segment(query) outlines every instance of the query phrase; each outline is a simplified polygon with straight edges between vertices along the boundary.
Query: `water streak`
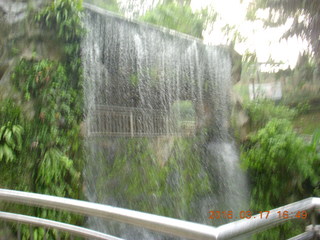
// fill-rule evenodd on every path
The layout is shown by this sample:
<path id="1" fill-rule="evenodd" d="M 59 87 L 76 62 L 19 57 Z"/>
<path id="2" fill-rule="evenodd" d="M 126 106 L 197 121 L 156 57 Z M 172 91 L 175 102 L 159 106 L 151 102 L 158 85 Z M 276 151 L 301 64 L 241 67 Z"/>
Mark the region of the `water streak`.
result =
<path id="1" fill-rule="evenodd" d="M 145 134 L 147 138 L 136 138 L 135 144 L 152 149 L 150 154 L 152 161 L 160 161 L 159 166 L 170 166 L 170 156 L 175 155 L 178 164 L 185 164 L 184 155 L 176 149 L 178 139 L 184 130 L 182 119 L 190 112 L 196 113 L 192 120 L 194 131 L 191 136 L 185 137 L 201 155 L 200 168 L 189 178 L 195 181 L 204 181 L 208 177 L 211 187 L 210 191 L 191 203 L 180 199 L 180 205 L 175 206 L 174 195 L 163 200 L 156 191 L 148 195 L 141 193 L 142 206 L 135 206 L 139 209 L 152 209 L 160 205 L 171 206 L 173 217 L 213 224 L 208 219 L 208 210 L 227 210 L 240 211 L 245 205 L 247 198 L 247 190 L 244 176 L 239 167 L 237 149 L 229 133 L 230 111 L 231 63 L 228 51 L 222 47 L 205 46 L 201 41 L 185 35 L 124 19 L 91 6 L 87 6 L 84 22 L 88 32 L 82 43 L 85 82 L 84 83 L 86 111 L 86 121 L 89 130 L 98 124 L 106 126 L 105 119 L 98 119 L 101 105 L 117 107 L 124 109 L 138 109 L 143 112 L 140 118 L 121 123 L 124 129 L 131 129 L 131 125 L 144 126 L 139 135 Z M 120 131 L 118 136 L 102 136 L 88 137 L 86 141 L 88 160 L 85 172 L 86 189 L 87 197 L 90 201 L 99 202 L 122 207 L 136 208 L 123 198 L 130 187 L 130 182 L 117 192 L 117 196 L 108 194 L 112 186 L 116 187 L 118 182 L 126 178 L 126 174 L 130 174 L 130 167 L 122 178 L 118 175 L 111 179 L 112 169 L 118 166 L 119 156 L 132 156 L 130 139 L 123 138 Z M 106 226 L 104 221 L 90 218 L 87 223 L 97 230 L 109 232 L 128 239 L 167 239 L 167 237 L 139 231 L 134 228 L 130 230 L 122 225 L 110 224 Z M 166 185 L 172 188 L 180 189 L 179 184 L 192 184 L 182 177 L 185 172 L 177 170 L 167 176 Z M 163 127 L 169 128 L 160 136 L 151 135 L 154 121 L 163 121 Z M 160 116 L 151 115 L 150 111 L 166 113 Z M 140 128 L 136 127 L 134 134 L 139 132 Z M 140 166 L 143 173 L 144 166 Z M 190 213 L 191 206 L 194 211 Z M 114 120 L 116 125 L 118 120 Z"/>

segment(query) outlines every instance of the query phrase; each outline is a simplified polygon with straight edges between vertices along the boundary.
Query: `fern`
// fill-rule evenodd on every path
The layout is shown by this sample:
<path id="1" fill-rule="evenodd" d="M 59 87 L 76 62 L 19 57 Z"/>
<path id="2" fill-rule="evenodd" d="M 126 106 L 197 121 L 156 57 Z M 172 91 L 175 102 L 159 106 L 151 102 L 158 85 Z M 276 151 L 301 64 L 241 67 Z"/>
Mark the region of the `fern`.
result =
<path id="1" fill-rule="evenodd" d="M 15 160 L 16 158 L 16 154 L 21 151 L 22 145 L 22 138 L 23 128 L 19 125 L 14 125 L 9 122 L 8 123 L 1 127 L 0 130 L 0 161 L 11 162 Z"/>

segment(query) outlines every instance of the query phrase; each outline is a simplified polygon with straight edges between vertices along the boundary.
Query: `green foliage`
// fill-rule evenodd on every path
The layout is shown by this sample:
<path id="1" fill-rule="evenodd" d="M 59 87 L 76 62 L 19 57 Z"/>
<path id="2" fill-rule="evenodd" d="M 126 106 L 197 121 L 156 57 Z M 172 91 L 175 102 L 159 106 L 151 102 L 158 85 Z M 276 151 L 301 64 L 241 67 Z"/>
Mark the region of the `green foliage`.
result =
<path id="1" fill-rule="evenodd" d="M 122 139 L 120 150 L 116 152 L 114 161 L 112 165 L 107 167 L 107 172 L 108 178 L 101 183 L 103 188 L 107 187 L 109 198 L 115 199 L 120 206 L 141 211 L 153 213 L 172 217 L 189 218 L 198 214 L 195 204 L 198 198 L 210 192 L 210 186 L 208 177 L 200 161 L 200 154 L 195 148 L 193 140 L 189 139 L 177 139 L 172 143 L 165 144 L 173 144 L 171 153 L 168 159 L 159 159 L 155 149 L 150 139 L 132 139 L 128 140 Z M 179 204 L 179 209 L 175 208 Z"/>
<path id="2" fill-rule="evenodd" d="M 318 112 L 308 112 L 306 115 L 303 111 L 298 117 L 294 119 L 293 123 L 295 128 L 298 132 L 302 134 L 306 134 L 309 136 L 311 136 L 320 126 L 320 113 Z"/>
<path id="3" fill-rule="evenodd" d="M 296 67 L 295 67 L 294 71 L 295 79 L 296 77 L 302 86 L 302 84 L 301 83 L 306 82 L 312 82 L 313 80 L 313 74 L 316 69 L 316 65 L 315 64 L 312 60 L 312 56 L 310 56 L 306 53 L 303 53 L 303 54 L 299 56 Z"/>
<path id="4" fill-rule="evenodd" d="M 138 141 L 135 139 L 127 141 L 123 139 L 126 151 L 121 151 L 116 154 L 115 160 L 107 179 L 105 182 L 110 183 L 120 183 L 118 187 L 114 186 L 109 188 L 112 192 L 111 196 L 119 199 L 124 205 L 130 209 L 136 209 L 142 211 L 151 211 L 149 203 L 145 198 L 151 198 L 152 201 L 152 195 L 157 196 L 161 195 L 162 190 L 164 184 L 163 173 L 161 173 L 158 165 L 146 139 L 142 141 Z M 118 191 L 119 187 L 123 191 Z M 116 190 L 114 193 L 112 189 Z"/>
<path id="5" fill-rule="evenodd" d="M 29 179 L 24 183 L 20 183 L 13 187 L 16 189 L 31 191 L 59 196 L 75 198 L 79 198 L 81 191 L 81 183 L 80 174 L 83 160 L 82 155 L 82 147 L 79 124 L 82 119 L 82 108 L 79 102 L 79 96 L 81 96 L 81 90 L 73 88 L 72 84 L 68 78 L 68 68 L 58 62 L 47 60 L 36 61 L 22 59 L 16 66 L 11 76 L 12 81 L 17 88 L 25 97 L 25 101 L 32 101 L 34 106 L 35 116 L 32 121 L 22 118 L 21 111 L 17 107 L 13 106 L 11 110 L 11 116 L 7 119 L 11 119 L 17 123 L 23 123 L 25 130 L 25 138 L 22 145 L 20 140 L 16 140 L 14 151 L 20 153 L 16 161 L 20 166 L 28 162 L 26 169 L 18 169 L 18 172 L 26 175 Z M 79 217 L 74 217 L 68 213 L 62 213 L 51 210 L 35 209 L 35 215 L 61 221 L 68 221 L 72 223 L 79 221 Z M 36 228 L 35 233 L 36 239 L 42 239 L 44 232 Z M 28 228 L 23 231 L 25 237 L 29 235 Z M 15 127 L 12 127 L 12 133 L 19 133 Z M 9 180 L 6 187 L 13 188 Z M 54 236 L 56 233 L 50 231 L 49 236 Z M 9 100 L 8 106 L 13 105 Z M 28 175 L 23 172 L 29 171 Z M 8 112 L 8 107 L 6 107 L 6 112 Z M 8 167 L 3 169 L 8 171 Z"/>
<path id="6" fill-rule="evenodd" d="M 83 165 L 82 140 L 80 132 L 80 123 L 82 119 L 82 71 L 80 51 L 80 42 L 84 32 L 81 19 L 82 13 L 82 5 L 81 0 L 56 0 L 35 15 L 35 22 L 59 44 L 63 47 L 64 51 L 60 61 L 54 61 L 46 59 L 36 61 L 34 57 L 30 60 L 21 59 L 12 71 L 11 79 L 16 88 L 20 91 L 23 97 L 22 106 L 28 101 L 33 108 L 28 110 L 35 113 L 29 114 L 35 117 L 31 120 L 23 116 L 20 106 L 10 100 L 0 102 L 0 175 L 1 187 L 73 198 L 82 198 L 81 174 Z M 74 224 L 81 224 L 82 218 L 69 213 L 26 207 L 9 205 L 4 207 L 7 211 L 15 211 L 59 221 L 64 221 Z M 43 239 L 45 234 L 43 229 L 39 228 L 34 230 L 34 240 Z M 30 239 L 29 227 L 22 227 L 23 239 Z M 47 234 L 47 239 L 54 239 L 58 232 L 50 230 Z M 64 235 L 63 239 L 69 239 L 68 235 Z"/>
<path id="7" fill-rule="evenodd" d="M 198 217 L 198 201 L 204 197 L 213 194 L 214 190 L 211 185 L 209 177 L 210 173 L 206 169 L 202 160 L 203 158 L 201 151 L 196 143 L 200 139 L 194 139 L 182 138 L 176 140 L 173 147 L 174 150 L 170 156 L 167 165 L 165 166 L 167 170 L 166 187 L 163 195 L 163 199 L 170 199 L 164 207 L 164 215 L 177 218 L 193 221 Z M 176 209 L 176 205 L 180 206 L 180 209 Z"/>
<path id="8" fill-rule="evenodd" d="M 17 119 L 23 123 L 25 131 L 25 138 L 19 155 L 15 161 L 21 166 L 26 165 L 25 169 L 6 165 L 2 170 L 7 173 L 15 170 L 25 177 L 25 181 L 14 184 L 15 180 L 9 180 L 5 182 L 5 187 L 65 197 L 77 198 L 81 197 L 81 183 L 80 174 L 83 162 L 81 137 L 79 124 L 82 119 L 82 71 L 80 53 L 80 42 L 83 31 L 81 20 L 81 1 L 63 0 L 56 0 L 49 6 L 36 15 L 36 20 L 44 30 L 51 32 L 64 47 L 64 56 L 61 62 L 44 59 L 40 61 L 22 59 L 16 66 L 11 76 L 14 85 L 22 92 L 25 101 L 32 101 L 35 113 L 35 118 L 31 122 L 21 117 L 20 112 L 7 118 L 11 120 Z M 31 214 L 41 217 L 73 223 L 78 223 L 82 219 L 74 216 L 69 213 L 57 212 L 52 210 L 36 209 L 30 208 Z M 43 239 L 44 231 L 37 228 L 34 233 L 34 239 Z M 30 234 L 28 229 L 23 229 L 23 236 L 26 240 Z M 50 231 L 47 237 L 53 238 L 57 233 Z M 16 147 L 15 151 L 20 150 Z"/>
<path id="9" fill-rule="evenodd" d="M 35 128 L 29 131 L 34 131 L 37 136 L 35 139 L 40 142 L 39 146 L 42 150 L 43 156 L 46 156 L 47 150 L 53 147 L 58 147 L 70 153 L 73 152 L 72 149 L 79 150 L 79 145 L 73 148 L 73 144 L 69 145 L 72 139 L 79 134 L 79 129 L 78 125 L 82 118 L 82 108 L 78 101 L 78 96 L 79 90 L 73 89 L 68 77 L 66 67 L 57 62 L 47 60 L 37 61 L 30 61 L 22 59 L 15 69 L 12 75 L 12 80 L 20 91 L 26 96 L 26 100 L 32 99 L 35 103 L 36 120 L 34 118 Z"/>
<path id="10" fill-rule="evenodd" d="M 21 124 L 21 111 L 19 107 L 17 107 L 10 99 L 0 103 L 0 162 L 3 161 L 7 163 L 17 160 L 17 156 L 22 149 L 22 145 L 23 127 L 19 124 Z"/>
<path id="11" fill-rule="evenodd" d="M 73 84 L 73 86 L 77 88 L 81 87 L 82 81 L 81 50 L 80 48 L 81 38 L 84 34 L 84 30 L 82 22 L 82 0 L 54 0 L 52 4 L 45 8 L 40 13 L 36 14 L 35 19 L 40 25 L 44 29 L 53 33 L 53 37 L 55 37 L 64 45 L 65 58 L 64 62 L 67 69 L 69 79 L 70 79 Z"/>
<path id="12" fill-rule="evenodd" d="M 23 185 L 27 184 L 28 181 L 23 182 L 18 184 L 17 182 L 20 177 L 11 178 L 16 174 L 21 174 L 22 181 L 24 181 L 24 176 L 22 173 L 25 168 L 27 168 L 23 158 L 25 147 L 25 141 L 27 136 L 26 129 L 27 131 L 25 122 L 22 118 L 21 109 L 11 100 L 10 99 L 0 102 L 0 181 L 2 187 L 14 188 L 18 188 Z"/>
<path id="13" fill-rule="evenodd" d="M 273 102 L 268 100 L 260 100 L 256 101 L 252 101 L 248 102 L 245 104 L 245 108 L 250 118 L 250 121 L 252 130 L 256 130 L 264 127 L 270 120 L 275 119 L 283 119 L 292 120 L 296 115 L 297 114 L 295 110 L 287 107 L 283 105 L 277 105 Z"/>
<path id="14" fill-rule="evenodd" d="M 6 125 L 9 121 L 10 122 L 13 124 L 21 124 L 22 120 L 21 114 L 21 110 L 11 99 L 7 99 L 1 102 L 0 103 L 0 126 Z"/>
<path id="15" fill-rule="evenodd" d="M 11 76 L 12 80 L 18 89 L 22 92 L 25 97 L 25 100 L 29 101 L 31 99 L 36 100 L 38 104 L 37 105 L 36 113 L 41 121 L 42 122 L 46 122 L 57 127 L 61 126 L 67 128 L 69 128 L 73 126 L 75 122 L 80 120 L 82 111 L 78 95 L 81 91 L 72 88 L 72 84 L 68 78 L 67 70 L 64 66 L 57 62 L 48 60 L 34 61 L 30 61 L 22 59 L 16 67 L 14 72 Z"/>
<path id="16" fill-rule="evenodd" d="M 227 44 L 231 46 L 234 50 L 236 43 L 242 42 L 246 39 L 238 30 L 236 25 L 231 25 L 227 24 L 222 28 L 222 32 L 224 32 L 224 33 L 227 38 Z"/>
<path id="17" fill-rule="evenodd" d="M 80 39 L 83 34 L 82 21 L 81 23 L 82 9 L 82 0 L 54 0 L 53 3 L 44 9 L 38 14 L 35 17 L 36 21 L 40 23 L 44 28 L 49 28 L 56 33 L 58 38 L 66 43 L 71 42 L 76 42 Z"/>
<path id="18" fill-rule="evenodd" d="M 179 5 L 175 3 L 170 2 L 168 3 L 160 4 L 154 9 L 148 11 L 141 19 L 143 21 L 158 25 L 178 31 L 187 34 L 191 35 L 195 37 L 202 38 L 202 33 L 204 29 L 205 25 L 205 21 L 207 20 L 209 15 L 207 11 L 193 13 L 190 6 L 186 4 L 184 5 Z M 213 14 L 212 21 L 215 19 L 216 15 L 217 14 Z"/>
<path id="19" fill-rule="evenodd" d="M 173 114 L 176 114 L 179 120 L 184 121 L 195 121 L 195 110 L 192 101 L 188 100 L 183 100 L 179 101 L 176 101 L 172 106 L 172 110 Z"/>
<path id="20" fill-rule="evenodd" d="M 16 153 L 21 151 L 22 145 L 22 136 L 23 130 L 22 126 L 18 125 L 14 125 L 10 122 L 7 123 L 7 124 L 0 127 L 0 161 L 4 161 L 9 162 L 16 160 Z"/>
<path id="21" fill-rule="evenodd" d="M 243 149 L 241 158 L 244 166 L 248 169 L 249 175 L 253 186 L 251 196 L 251 208 L 257 212 L 272 209 L 312 195 L 314 190 L 318 183 L 317 174 L 314 167 L 320 160 L 314 148 L 308 144 L 294 132 L 292 126 L 289 121 L 282 119 L 273 119 L 266 124 L 266 126 L 250 137 L 247 149 Z M 298 229 L 302 230 L 304 227 L 297 224 L 292 225 L 288 224 L 259 235 L 256 239 L 283 239 L 288 238 L 293 231 Z"/>
<path id="22" fill-rule="evenodd" d="M 310 145 L 293 130 L 291 122 L 298 114 L 308 110 L 308 105 L 304 104 L 300 105 L 298 109 L 290 109 L 284 106 L 276 105 L 272 102 L 264 100 L 263 101 L 251 102 L 245 106 L 251 119 L 251 126 L 255 132 L 251 135 L 246 143 L 242 148 L 241 159 L 243 165 L 248 171 L 252 186 L 251 199 L 251 209 L 256 212 L 268 210 L 311 196 L 319 196 L 319 170 L 320 165 L 319 144 L 319 138 L 316 132 Z M 255 239 L 285 239 L 298 234 L 304 231 L 304 223 L 294 222 L 290 222 L 262 233 L 255 236 Z"/>
<path id="23" fill-rule="evenodd" d="M 79 173 L 75 170 L 73 165 L 73 161 L 63 154 L 59 149 L 55 148 L 51 148 L 45 152 L 43 157 L 43 161 L 40 162 L 39 167 L 37 178 L 37 182 L 39 186 L 44 189 L 41 192 L 45 194 L 52 194 L 56 196 L 64 196 L 66 195 L 71 196 L 73 191 L 70 185 L 66 184 L 63 180 L 62 182 L 61 179 L 71 179 L 74 181 L 74 185 L 79 179 Z M 50 171 L 47 170 L 50 169 Z"/>
<path id="24" fill-rule="evenodd" d="M 132 86 L 137 87 L 139 82 L 139 79 L 137 75 L 136 74 L 132 74 L 130 77 L 130 84 L 131 82 Z"/>
<path id="25" fill-rule="evenodd" d="M 311 107 L 309 103 L 308 102 L 308 101 L 304 102 L 300 102 L 296 107 L 296 109 L 299 115 L 308 113 L 310 111 Z"/>
<path id="26" fill-rule="evenodd" d="M 0 102 L 0 179 L 0 186 L 3 188 L 31 191 L 33 182 L 30 171 L 34 163 L 29 162 L 26 158 L 30 153 L 25 151 L 28 149 L 28 128 L 26 123 L 22 116 L 20 107 L 14 103 L 11 99 L 7 99 Z M 20 207 L 9 205 L 6 203 L 0 203 L 0 207 L 5 211 L 20 212 L 24 212 L 25 214 L 29 214 L 32 208 L 28 207 Z"/>
<path id="27" fill-rule="evenodd" d="M 316 129 L 318 130 L 315 130 L 313 135 L 310 147 L 311 149 L 318 152 L 319 155 L 320 153 L 320 148 L 319 150 L 320 144 L 320 128 Z"/>
<path id="28" fill-rule="evenodd" d="M 120 13 L 120 10 L 118 4 L 116 0 L 86 0 L 84 1 L 94 5 L 98 6 L 107 10 L 110 11 L 117 13 Z"/>

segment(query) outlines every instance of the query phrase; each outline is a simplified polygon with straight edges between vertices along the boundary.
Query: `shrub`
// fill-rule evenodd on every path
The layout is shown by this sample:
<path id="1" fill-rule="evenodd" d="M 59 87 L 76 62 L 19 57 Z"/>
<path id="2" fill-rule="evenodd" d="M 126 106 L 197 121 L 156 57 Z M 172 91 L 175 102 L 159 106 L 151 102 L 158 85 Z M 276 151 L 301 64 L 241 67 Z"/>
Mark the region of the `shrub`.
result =
<path id="1" fill-rule="evenodd" d="M 269 100 L 258 100 L 260 101 L 255 101 L 249 102 L 245 104 L 245 108 L 250 118 L 251 126 L 252 130 L 257 130 L 264 127 L 271 119 L 281 119 L 292 120 L 297 114 L 296 110 L 288 108 L 287 106 L 279 105 L 277 105 L 273 102 Z"/>
<path id="2" fill-rule="evenodd" d="M 318 180 L 317 174 L 314 166 L 319 163 L 319 157 L 316 151 L 316 147 L 309 145 L 295 133 L 290 122 L 283 119 L 272 119 L 264 127 L 250 137 L 249 144 L 249 148 L 243 149 L 241 157 L 243 164 L 248 171 L 252 183 L 251 202 L 251 206 L 252 210 L 258 212 L 272 209 L 312 195 L 317 184 Z M 264 233 L 256 239 L 284 239 L 289 237 L 289 234 L 297 233 L 295 230 L 299 229 L 299 225 L 303 230 L 303 226 L 296 224 L 292 226 L 288 224 Z"/>

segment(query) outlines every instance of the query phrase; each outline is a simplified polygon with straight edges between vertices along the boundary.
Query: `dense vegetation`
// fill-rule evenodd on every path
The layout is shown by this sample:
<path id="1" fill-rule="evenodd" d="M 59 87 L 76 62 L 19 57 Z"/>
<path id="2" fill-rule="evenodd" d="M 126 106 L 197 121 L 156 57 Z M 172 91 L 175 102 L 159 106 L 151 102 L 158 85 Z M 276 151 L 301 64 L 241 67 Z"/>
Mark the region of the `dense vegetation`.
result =
<path id="1" fill-rule="evenodd" d="M 62 55 L 59 60 L 41 59 L 41 53 L 33 53 L 34 57 L 30 59 L 21 59 L 14 68 L 11 75 L 11 81 L 22 97 L 22 103 L 9 99 L 2 101 L 0 111 L 0 175 L 1 187 L 73 198 L 82 198 L 81 174 L 83 162 L 82 145 L 80 130 L 80 124 L 82 120 L 82 71 L 80 53 L 80 41 L 83 31 L 81 24 L 81 1 L 65 0 L 57 0 L 37 14 L 33 23 L 34 27 L 39 26 L 41 30 L 51 34 L 57 45 L 62 46 Z M 78 224 L 81 219 L 68 213 L 32 208 L 17 207 L 16 211 L 28 213 L 36 216 Z M 44 239 L 44 229 L 35 229 L 34 234 L 34 239 Z M 31 236 L 27 227 L 22 229 L 23 233 L 23 239 L 27 239 Z M 28 102 L 32 106 L 26 115 L 24 107 Z M 48 238 L 55 236 L 56 230 L 47 234 Z M 12 210 L 12 206 L 6 207 Z"/>
<path id="2" fill-rule="evenodd" d="M 242 162 L 248 172 L 251 183 L 251 209 L 257 212 L 275 208 L 311 196 L 319 196 L 319 166 L 320 162 L 319 141 L 320 128 L 318 114 L 319 88 L 316 83 L 320 81 L 318 68 L 319 64 L 319 28 L 317 23 L 319 19 L 319 5 L 316 1 L 256 0 L 251 6 L 248 16 L 252 21 L 256 19 L 256 10 L 261 9 L 269 10 L 269 18 L 264 20 L 266 26 L 271 27 L 282 26 L 289 18 L 293 18 L 293 24 L 283 37 L 288 38 L 292 36 L 298 36 L 308 41 L 311 47 L 311 52 L 302 54 L 298 60 L 297 66 L 293 69 L 282 70 L 275 74 L 269 73 L 261 74 L 257 80 L 261 82 L 265 79 L 272 78 L 282 82 L 283 92 L 283 98 L 280 104 L 275 104 L 269 101 L 250 102 L 246 107 L 250 120 L 251 133 L 248 139 L 242 146 Z M 272 229 L 256 236 L 256 239 L 285 239 L 304 231 L 304 224 L 295 221 Z M 307 136 L 299 134 L 308 134 Z"/>
<path id="3" fill-rule="evenodd" d="M 160 140 L 145 139 L 122 139 L 118 144 L 122 146 L 118 148 L 115 154 L 112 165 L 107 168 L 106 173 L 107 179 L 100 179 L 102 185 L 110 190 L 106 193 L 109 199 L 115 199 L 120 206 L 141 211 L 172 217 L 193 220 L 198 215 L 197 201 L 202 197 L 210 193 L 211 188 L 208 175 L 201 159 L 201 154 L 199 147 L 197 147 L 197 140 L 189 138 L 183 138 Z M 172 140 L 172 149 L 167 159 L 165 158 L 165 150 L 160 147 L 160 149 L 155 146 L 157 141 L 162 142 L 161 147 L 167 144 Z M 164 156 L 157 154 L 157 150 Z M 123 192 L 118 190 L 123 188 Z"/>
<path id="4" fill-rule="evenodd" d="M 292 125 L 292 120 L 298 112 L 285 106 L 277 105 L 268 101 L 262 101 L 258 102 L 252 102 L 246 106 L 251 120 L 252 133 L 249 137 L 248 141 L 243 145 L 241 158 L 244 166 L 248 171 L 252 189 L 251 192 L 251 202 L 250 206 L 253 211 L 258 212 L 272 209 L 311 196 L 319 196 L 319 172 L 318 167 L 320 163 L 319 146 L 320 137 L 319 136 L 320 130 L 316 131 L 310 144 L 297 134 Z M 294 236 L 303 231 L 305 226 L 297 223 L 289 223 L 265 232 L 256 236 L 256 239 L 285 239 L 291 236 Z"/>
<path id="5" fill-rule="evenodd" d="M 33 59 L 20 59 L 12 72 L 11 81 L 22 97 L 22 103 L 9 99 L 0 102 L 0 179 L 1 187 L 74 198 L 82 198 L 81 174 L 84 162 L 81 131 L 82 114 L 82 73 L 80 53 L 80 39 L 84 32 L 81 23 L 81 0 L 57 0 L 36 15 L 34 24 L 38 25 L 41 30 L 48 32 L 63 49 L 60 60 L 40 59 L 35 52 Z M 251 209 L 256 212 L 267 210 L 311 196 L 320 196 L 319 181 L 320 158 L 319 153 L 320 132 L 313 128 L 307 132 L 313 134 L 312 141 L 307 141 L 298 134 L 293 123 L 307 107 L 303 105 L 295 109 L 268 101 L 249 102 L 245 107 L 250 119 L 250 133 L 246 141 L 241 144 L 241 158 L 243 166 L 248 172 L 251 184 Z M 123 140 L 122 146 L 129 151 L 116 152 L 111 166 L 106 169 L 107 181 L 97 183 L 108 186 L 110 197 L 117 199 L 120 205 L 142 211 L 152 211 L 158 214 L 170 216 L 178 216 L 193 220 L 197 212 L 195 203 L 198 197 L 212 193 L 210 178 L 202 162 L 200 149 L 192 139 L 174 139 L 173 146 L 174 150 L 164 164 L 160 161 L 148 140 Z M 254 9 L 267 8 L 281 13 L 278 19 L 273 19 L 275 25 L 282 23 L 289 17 L 295 17 L 294 24 L 286 36 L 299 35 L 309 40 L 316 58 L 319 51 L 319 4 L 314 1 L 257 1 Z M 190 1 L 165 1 L 154 9 L 147 12 L 141 19 L 148 22 L 166 27 L 201 38 L 208 16 L 205 12 L 195 13 L 191 11 Z M 81 225 L 82 219 L 69 214 L 35 208 L 28 208 L 6 205 L 5 209 Z M 301 224 L 289 223 L 256 236 L 257 239 L 283 239 L 295 235 L 305 227 Z M 308 58 L 296 67 L 297 78 L 311 82 L 312 74 L 316 69 L 316 63 Z M 113 11 L 120 11 L 115 1 L 92 0 L 91 2 Z M 34 239 L 43 239 L 44 232 L 41 228 L 34 231 Z M 30 236 L 28 228 L 23 228 L 23 238 L 27 240 Z M 30 103 L 32 107 L 26 115 L 24 107 L 25 103 Z M 51 231 L 48 237 L 54 238 L 57 232 Z M 120 195 L 118 188 L 127 190 Z"/>

